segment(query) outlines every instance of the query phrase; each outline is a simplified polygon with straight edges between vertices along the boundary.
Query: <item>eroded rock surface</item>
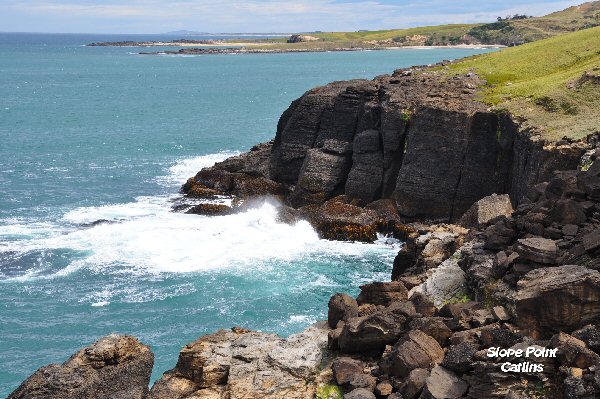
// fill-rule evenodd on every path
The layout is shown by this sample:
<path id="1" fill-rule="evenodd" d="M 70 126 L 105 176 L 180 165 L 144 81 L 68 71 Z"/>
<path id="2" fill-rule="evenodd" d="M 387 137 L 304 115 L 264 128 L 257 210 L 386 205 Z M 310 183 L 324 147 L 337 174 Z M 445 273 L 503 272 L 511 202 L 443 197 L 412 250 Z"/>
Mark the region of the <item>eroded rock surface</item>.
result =
<path id="1" fill-rule="evenodd" d="M 83 398 L 106 399 L 145 399 L 155 357 L 149 347 L 141 343 L 135 337 L 112 334 L 99 340 L 90 346 L 81 350 L 61 365 L 50 365 L 41 368 L 21 384 L 8 398 L 13 399 L 79 399 Z"/>

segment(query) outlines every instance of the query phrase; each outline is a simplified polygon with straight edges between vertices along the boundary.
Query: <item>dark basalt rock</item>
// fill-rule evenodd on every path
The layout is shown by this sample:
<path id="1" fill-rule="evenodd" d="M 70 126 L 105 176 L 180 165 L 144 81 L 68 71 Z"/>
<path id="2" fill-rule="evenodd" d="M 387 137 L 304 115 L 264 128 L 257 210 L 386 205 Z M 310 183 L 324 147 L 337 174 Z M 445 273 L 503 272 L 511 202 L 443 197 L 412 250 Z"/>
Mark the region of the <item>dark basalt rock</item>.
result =
<path id="1" fill-rule="evenodd" d="M 441 364 L 445 368 L 460 374 L 464 373 L 470 370 L 474 361 L 474 355 L 479 349 L 477 346 L 469 342 L 464 342 L 457 345 L 451 345 Z"/>
<path id="2" fill-rule="evenodd" d="M 408 298 L 408 291 L 402 282 L 396 281 L 391 282 L 374 282 L 360 287 L 361 291 L 356 300 L 356 302 L 360 305 L 367 303 L 378 305 L 388 306 L 395 301 L 406 301 Z"/>
<path id="3" fill-rule="evenodd" d="M 358 316 L 358 305 L 356 300 L 348 295 L 338 293 L 331 297 L 328 307 L 328 323 L 331 328 L 335 329 L 339 321 L 345 321 Z"/>

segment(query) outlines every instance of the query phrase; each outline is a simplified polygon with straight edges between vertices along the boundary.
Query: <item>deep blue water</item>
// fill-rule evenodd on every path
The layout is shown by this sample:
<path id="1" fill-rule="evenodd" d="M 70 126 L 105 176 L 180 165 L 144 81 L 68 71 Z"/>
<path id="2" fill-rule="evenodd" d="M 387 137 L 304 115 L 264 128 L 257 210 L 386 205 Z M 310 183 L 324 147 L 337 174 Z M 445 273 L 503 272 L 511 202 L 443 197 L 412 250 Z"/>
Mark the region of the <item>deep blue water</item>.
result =
<path id="1" fill-rule="evenodd" d="M 85 47 L 91 41 L 174 39 L 155 36 L 0 34 L 0 398 L 8 394 L 25 378 L 42 365 L 63 361 L 72 353 L 109 332 L 131 333 L 152 346 L 156 356 L 154 379 L 175 364 L 180 347 L 203 334 L 235 325 L 289 335 L 326 316 L 326 302 L 335 291 L 355 294 L 361 282 L 387 280 L 398 245 L 383 240 L 373 245 L 321 241 L 306 223 L 290 226 L 275 223 L 275 205 L 265 204 L 243 214 L 213 218 L 171 213 L 169 207 L 181 184 L 203 166 L 273 137 L 278 117 L 291 101 L 312 87 L 335 80 L 375 76 L 414 64 L 426 64 L 488 51 L 445 49 L 364 52 L 179 56 L 140 56 L 131 48 Z M 85 225 L 101 218 L 115 222 L 91 227 Z"/>

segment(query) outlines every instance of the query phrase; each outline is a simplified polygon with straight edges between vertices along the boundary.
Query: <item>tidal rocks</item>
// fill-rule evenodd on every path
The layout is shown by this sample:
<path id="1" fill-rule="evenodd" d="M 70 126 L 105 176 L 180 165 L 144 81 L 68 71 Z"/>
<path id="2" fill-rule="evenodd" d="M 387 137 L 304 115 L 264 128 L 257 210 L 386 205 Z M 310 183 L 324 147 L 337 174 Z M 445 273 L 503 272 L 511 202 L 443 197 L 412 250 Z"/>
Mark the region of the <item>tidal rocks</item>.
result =
<path id="1" fill-rule="evenodd" d="M 349 203 L 348 198 L 344 196 L 340 196 L 330 200 L 319 206 L 314 205 L 301 208 L 300 212 L 315 228 L 321 237 L 327 239 L 346 241 L 359 241 L 372 242 L 376 239 L 379 218 L 376 212 L 372 210 L 363 208 Z"/>
<path id="2" fill-rule="evenodd" d="M 600 320 L 600 272 L 582 266 L 568 265 L 569 266 L 550 267 L 537 269 L 528 273 L 518 282 L 517 291 L 513 298 L 513 305 L 516 319 L 520 326 L 534 336 L 562 329 L 570 330 L 588 323 Z"/>
<path id="3" fill-rule="evenodd" d="M 41 368 L 21 384 L 8 398 L 13 399 L 75 399 L 86 398 L 109 399 L 145 399 L 155 357 L 149 347 L 141 343 L 135 337 L 112 334 L 101 339 L 92 345 L 80 351 L 61 365 L 50 365 Z"/>

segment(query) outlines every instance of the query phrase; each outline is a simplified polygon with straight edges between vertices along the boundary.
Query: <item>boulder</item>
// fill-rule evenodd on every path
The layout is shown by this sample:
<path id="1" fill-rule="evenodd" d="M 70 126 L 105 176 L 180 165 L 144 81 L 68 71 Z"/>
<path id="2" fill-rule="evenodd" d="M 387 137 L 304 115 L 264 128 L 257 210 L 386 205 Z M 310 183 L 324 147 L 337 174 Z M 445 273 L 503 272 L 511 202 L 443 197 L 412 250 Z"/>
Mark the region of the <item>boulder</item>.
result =
<path id="1" fill-rule="evenodd" d="M 468 384 L 451 371 L 441 366 L 433 368 L 430 375 L 426 380 L 426 382 L 421 399 L 453 399 L 460 398 L 467 392 Z"/>
<path id="2" fill-rule="evenodd" d="M 444 351 L 435 339 L 419 330 L 411 330 L 397 343 L 392 354 L 392 361 L 390 373 L 395 376 L 405 377 L 409 375 L 410 371 L 419 368 L 428 369 L 440 363 L 444 357 Z"/>
<path id="3" fill-rule="evenodd" d="M 436 310 L 434 303 L 427 296 L 420 292 L 416 291 L 410 296 L 410 301 L 414 304 L 416 312 L 420 314 L 424 317 L 430 317 L 435 314 Z"/>
<path id="4" fill-rule="evenodd" d="M 383 350 L 385 346 L 395 343 L 405 331 L 405 325 L 411 316 L 409 311 L 402 309 L 385 309 L 363 317 L 352 318 L 346 322 L 339 338 L 339 342 L 340 350 L 345 353 L 367 352 L 373 350 Z M 407 300 L 406 307 L 412 306 L 412 311 L 414 315 L 414 306 Z"/>
<path id="5" fill-rule="evenodd" d="M 409 324 L 409 328 L 412 330 L 419 330 L 432 337 L 442 346 L 445 346 L 448 341 L 448 339 L 452 336 L 452 332 L 441 317 L 423 317 L 413 319 Z"/>
<path id="6" fill-rule="evenodd" d="M 558 257 L 558 248 L 555 241 L 553 240 L 540 237 L 534 237 L 530 238 L 518 239 L 517 244 L 516 251 L 522 259 L 526 259 L 536 263 L 549 264 L 556 264 Z"/>
<path id="7" fill-rule="evenodd" d="M 600 366 L 600 356 L 588 348 L 584 342 L 568 334 L 562 332 L 552 337 L 550 341 L 550 346 L 558 349 L 557 354 L 558 359 L 562 366 L 573 367 L 584 369 L 593 366 Z"/>
<path id="8" fill-rule="evenodd" d="M 517 235 L 517 230 L 514 221 L 508 218 L 501 218 L 484 230 L 485 241 L 484 249 L 497 250 L 503 249 L 512 244 Z"/>
<path id="9" fill-rule="evenodd" d="M 200 387 L 204 388 L 226 383 L 229 371 L 231 360 L 231 342 L 236 339 L 239 335 L 230 330 L 220 330 L 219 332 L 205 336 L 185 346 L 180 352 L 178 361 L 174 371 L 177 376 L 187 378 L 196 383 Z"/>
<path id="10" fill-rule="evenodd" d="M 358 316 L 358 305 L 356 300 L 347 294 L 338 293 L 331 297 L 328 306 L 328 323 L 331 328 L 335 329 L 339 321 L 345 321 Z"/>
<path id="11" fill-rule="evenodd" d="M 550 214 L 551 219 L 555 222 L 561 225 L 570 224 L 578 225 L 584 223 L 586 220 L 586 215 L 584 209 L 579 202 L 569 199 L 563 199 L 565 200 L 560 200 L 555 203 Z"/>
<path id="12" fill-rule="evenodd" d="M 113 334 L 100 339 L 89 347 L 84 348 L 61 365 L 55 364 L 43 367 L 38 370 L 21 384 L 15 391 L 8 396 L 9 399 L 79 399 L 84 398 L 107 399 L 144 399 L 148 392 L 148 386 L 155 357 L 149 347 L 141 343 L 135 337 Z"/>
<path id="13" fill-rule="evenodd" d="M 468 228 L 475 228 L 480 227 L 486 224 L 490 221 L 500 216 L 510 216 L 514 210 L 509 196 L 505 194 L 501 195 L 493 194 L 483 198 L 471 206 L 459 220 L 458 224 Z"/>
<path id="14" fill-rule="evenodd" d="M 449 258 L 444 261 L 436 268 L 431 271 L 431 275 L 420 287 L 423 293 L 429 297 L 433 302 L 438 307 L 463 295 L 467 294 L 466 274 L 458 264 L 457 260 L 453 258 Z"/>
<path id="15" fill-rule="evenodd" d="M 255 332 L 243 333 L 231 343 L 232 358 L 227 383 L 227 393 L 231 399 L 276 399 L 284 397 L 294 399 L 304 399 L 313 395 L 316 388 L 315 379 L 320 370 L 323 354 L 327 344 L 327 329 L 325 323 L 318 323 L 299 334 L 292 335 L 285 340 L 274 335 Z"/>
<path id="16" fill-rule="evenodd" d="M 535 334 L 545 331 L 569 330 L 596 321 L 600 319 L 600 272 L 582 266 L 574 265 L 543 268 L 534 270 L 528 273 L 518 282 L 517 291 L 512 298 L 515 315 L 515 320 L 523 330 Z"/>
<path id="17" fill-rule="evenodd" d="M 393 387 L 389 381 L 383 381 L 379 383 L 378 383 L 375 388 L 375 393 L 380 396 L 386 396 L 386 397 L 392 394 L 393 388 Z"/>
<path id="18" fill-rule="evenodd" d="M 586 235 L 582 238 L 584 248 L 586 252 L 595 252 L 599 247 L 600 249 L 600 230 L 597 229 Z"/>
<path id="19" fill-rule="evenodd" d="M 412 370 L 405 379 L 400 391 L 403 399 L 415 399 L 419 396 L 423 389 L 425 385 L 426 381 L 430 374 L 429 370 L 417 368 Z"/>
<path id="20" fill-rule="evenodd" d="M 441 364 L 445 368 L 460 374 L 464 373 L 470 370 L 474 361 L 474 355 L 479 350 L 478 346 L 470 342 L 464 342 L 457 345 L 451 345 Z"/>
<path id="21" fill-rule="evenodd" d="M 600 352 L 600 328 L 596 325 L 588 324 L 580 329 L 573 332 L 572 336 L 585 342 L 587 346 L 591 349 L 596 352 Z"/>
<path id="22" fill-rule="evenodd" d="M 353 378 L 357 374 L 364 374 L 364 365 L 361 361 L 347 357 L 340 357 L 335 359 L 332 365 L 333 377 L 337 384 L 341 386 L 348 386 Z"/>
<path id="23" fill-rule="evenodd" d="M 344 395 L 344 399 L 376 399 L 375 394 L 374 396 L 373 392 L 363 388 L 358 388 Z"/>
<path id="24" fill-rule="evenodd" d="M 360 286 L 361 291 L 356 300 L 359 305 L 370 303 L 370 304 L 387 306 L 394 301 L 403 301 L 408 299 L 408 291 L 402 282 L 398 281 L 394 281 L 390 282 L 375 282 Z"/>

